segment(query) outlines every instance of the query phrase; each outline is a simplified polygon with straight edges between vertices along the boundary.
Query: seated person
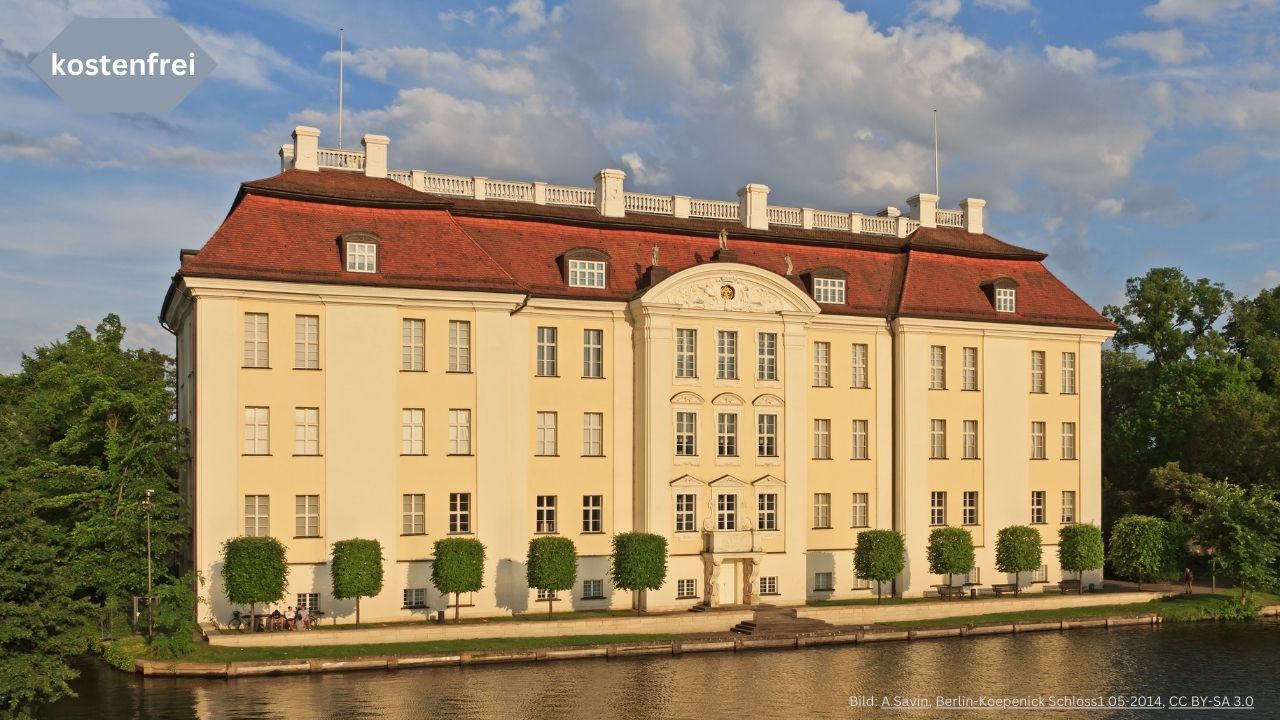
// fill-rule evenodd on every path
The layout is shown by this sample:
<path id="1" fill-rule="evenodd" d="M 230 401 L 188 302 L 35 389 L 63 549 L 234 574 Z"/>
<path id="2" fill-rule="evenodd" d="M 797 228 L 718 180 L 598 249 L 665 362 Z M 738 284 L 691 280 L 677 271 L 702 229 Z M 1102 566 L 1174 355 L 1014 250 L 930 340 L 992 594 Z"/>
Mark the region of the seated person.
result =
<path id="1" fill-rule="evenodd" d="M 283 614 L 277 606 L 273 610 L 270 616 L 271 620 L 271 626 L 273 630 L 281 627 L 283 620 Z"/>
<path id="2" fill-rule="evenodd" d="M 310 620 L 309 611 L 306 606 L 299 606 L 297 612 L 295 629 L 300 629 L 305 630 L 310 629 Z"/>

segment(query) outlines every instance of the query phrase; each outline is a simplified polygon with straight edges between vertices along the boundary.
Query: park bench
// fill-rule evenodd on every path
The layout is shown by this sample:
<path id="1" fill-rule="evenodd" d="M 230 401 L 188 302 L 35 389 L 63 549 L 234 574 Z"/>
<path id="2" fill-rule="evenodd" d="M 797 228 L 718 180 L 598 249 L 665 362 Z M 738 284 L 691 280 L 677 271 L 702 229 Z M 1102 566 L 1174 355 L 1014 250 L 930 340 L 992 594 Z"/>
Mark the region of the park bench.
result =
<path id="1" fill-rule="evenodd" d="M 935 585 L 934 588 L 937 592 L 941 600 L 962 599 L 965 594 L 965 587 L 962 585 Z"/>
<path id="2" fill-rule="evenodd" d="M 1010 583 L 1012 584 L 994 584 L 991 586 L 992 590 L 996 596 L 1001 596 L 1006 593 L 1017 594 L 1018 585 Z"/>
<path id="3" fill-rule="evenodd" d="M 1062 594 L 1073 593 L 1079 593 L 1081 588 L 1081 584 L 1079 580 L 1071 579 L 1062 581 L 1056 584 L 1058 589 Z"/>

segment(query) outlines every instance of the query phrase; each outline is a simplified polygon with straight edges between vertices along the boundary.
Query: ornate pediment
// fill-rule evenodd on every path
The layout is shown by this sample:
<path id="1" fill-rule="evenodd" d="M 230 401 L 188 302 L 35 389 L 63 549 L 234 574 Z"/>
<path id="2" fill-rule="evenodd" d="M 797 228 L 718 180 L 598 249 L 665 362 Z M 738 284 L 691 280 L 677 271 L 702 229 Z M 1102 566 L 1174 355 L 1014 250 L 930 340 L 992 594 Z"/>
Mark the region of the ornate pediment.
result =
<path id="1" fill-rule="evenodd" d="M 731 487 L 745 487 L 747 484 L 741 480 L 731 475 L 724 475 L 708 483 L 711 486 L 719 488 Z"/>
<path id="2" fill-rule="evenodd" d="M 803 290 L 790 281 L 764 269 L 738 263 L 713 262 L 702 264 L 673 275 L 652 288 L 643 298 L 643 304 L 671 305 L 693 310 L 769 313 L 789 312 L 802 313 L 818 313 L 819 309 Z"/>
<path id="3" fill-rule="evenodd" d="M 669 485 L 673 487 L 693 487 L 698 488 L 703 487 L 707 484 L 698 479 L 686 474 L 670 481 Z"/>
<path id="4" fill-rule="evenodd" d="M 753 400 L 753 405 L 760 407 L 784 407 L 784 401 L 776 395 L 770 394 L 762 394 Z"/>
<path id="5" fill-rule="evenodd" d="M 725 406 L 741 406 L 745 404 L 744 400 L 739 396 L 731 392 L 726 392 L 715 397 L 712 401 L 712 405 Z"/>
<path id="6" fill-rule="evenodd" d="M 704 400 L 700 395 L 690 391 L 683 391 L 673 396 L 670 400 L 671 404 L 692 405 L 699 405 L 703 404 Z"/>
<path id="7" fill-rule="evenodd" d="M 786 482 L 772 475 L 765 475 L 752 482 L 752 486 L 785 486 Z"/>

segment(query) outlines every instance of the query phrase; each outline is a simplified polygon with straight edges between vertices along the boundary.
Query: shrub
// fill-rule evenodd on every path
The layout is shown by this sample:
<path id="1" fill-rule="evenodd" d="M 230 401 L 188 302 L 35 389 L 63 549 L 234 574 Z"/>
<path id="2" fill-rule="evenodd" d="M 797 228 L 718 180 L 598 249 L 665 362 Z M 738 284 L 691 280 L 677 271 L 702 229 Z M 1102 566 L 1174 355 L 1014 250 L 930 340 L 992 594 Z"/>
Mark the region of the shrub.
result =
<path id="1" fill-rule="evenodd" d="M 150 642 L 152 655 L 162 658 L 174 658 L 190 653 L 195 649 L 196 622 L 198 598 L 194 589 L 194 577 L 190 573 L 182 578 L 159 586 L 154 590 L 155 602 L 153 621 L 155 633 Z"/>
<path id="2" fill-rule="evenodd" d="M 1061 527 L 1059 531 L 1059 545 L 1058 550 L 1060 567 L 1065 572 L 1077 572 L 1080 583 L 1079 593 L 1083 591 L 1082 575 L 1084 571 L 1099 569 L 1104 565 L 1104 547 L 1101 531 L 1097 526 L 1089 524 L 1073 524 Z"/>
<path id="3" fill-rule="evenodd" d="M 1038 530 L 1029 526 L 1009 526 L 998 531 L 996 546 L 996 567 L 1001 572 L 1015 574 L 1015 594 L 1020 594 L 1020 572 L 1034 572 L 1042 566 L 1041 536 Z"/>
<path id="4" fill-rule="evenodd" d="M 527 556 L 527 580 L 530 587 L 552 593 L 569 590 L 573 588 L 577 572 L 577 560 L 576 547 L 571 539 L 563 537 L 539 537 L 530 541 Z M 554 596 L 547 598 L 549 617 L 552 613 L 552 605 Z"/>
<path id="5" fill-rule="evenodd" d="M 1140 591 L 1143 580 L 1155 580 L 1170 564 L 1166 522 L 1160 518 L 1142 515 L 1130 514 L 1120 518 L 1112 525 L 1108 558 L 1115 573 L 1120 577 L 1136 580 Z"/>
<path id="6" fill-rule="evenodd" d="M 381 592 L 383 583 L 383 555 L 381 545 L 377 540 L 359 539 L 350 539 L 333 543 L 330 567 L 334 597 L 338 599 L 356 598 L 356 624 L 360 624 L 360 600 L 362 596 L 376 596 Z"/>
<path id="7" fill-rule="evenodd" d="M 905 568 L 905 546 L 902 534 L 894 530 L 880 529 L 860 532 L 857 536 L 854 557 L 854 569 L 856 577 L 877 581 L 877 603 L 881 601 L 881 587 L 883 583 L 893 581 Z"/>
<path id="8" fill-rule="evenodd" d="M 435 541 L 431 575 L 432 583 L 443 595 L 454 594 L 455 621 L 459 620 L 460 593 L 475 592 L 483 588 L 483 580 L 485 557 L 485 547 L 480 541 L 472 538 L 446 538 Z"/>
<path id="9" fill-rule="evenodd" d="M 613 550 L 608 571 L 611 581 L 615 587 L 633 592 L 643 592 L 647 590 L 657 590 L 663 585 L 667 571 L 667 540 L 663 536 L 640 532 L 629 532 L 615 535 L 613 539 Z M 643 602 L 633 602 L 633 605 L 641 606 Z"/>
<path id="10" fill-rule="evenodd" d="M 961 528 L 942 527 L 932 530 L 928 538 L 927 555 L 930 573 L 946 574 L 948 578 L 948 586 L 952 584 L 952 575 L 968 573 L 973 567 L 975 562 L 975 553 L 971 535 L 968 530 Z"/>
<path id="11" fill-rule="evenodd" d="M 231 604 L 250 604 L 250 629 L 254 629 L 256 604 L 277 602 L 283 598 L 287 582 L 288 568 L 285 559 L 285 549 L 278 539 L 271 537 L 255 537 L 243 536 L 226 540 L 223 545 L 223 577 L 224 591 Z"/>

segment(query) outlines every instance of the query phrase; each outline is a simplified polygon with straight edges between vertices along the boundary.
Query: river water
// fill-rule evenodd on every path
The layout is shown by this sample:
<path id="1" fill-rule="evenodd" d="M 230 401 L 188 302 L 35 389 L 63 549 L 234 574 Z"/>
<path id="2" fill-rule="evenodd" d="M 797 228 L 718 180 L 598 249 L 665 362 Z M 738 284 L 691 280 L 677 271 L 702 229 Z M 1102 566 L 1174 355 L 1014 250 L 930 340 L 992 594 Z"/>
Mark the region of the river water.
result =
<path id="1" fill-rule="evenodd" d="M 46 708 L 43 718 L 244 718 L 308 718 L 346 720 L 382 718 L 697 718 L 768 719 L 877 716 L 882 718 L 1109 717 L 1280 718 L 1280 623 L 1262 621 L 1242 624 L 1206 623 L 1135 628 L 822 648 L 604 660 L 599 659 L 459 668 L 431 668 L 224 680 L 144 679 L 115 671 L 95 661 L 86 662 L 74 687 L 80 695 Z M 978 706 L 985 696 L 989 702 L 1063 702 L 1073 697 L 1080 708 L 1025 712 Z M 1208 704 L 1230 703 L 1244 706 L 1236 710 L 1188 708 L 1198 697 Z M 953 706 L 938 707 L 939 695 Z"/>

